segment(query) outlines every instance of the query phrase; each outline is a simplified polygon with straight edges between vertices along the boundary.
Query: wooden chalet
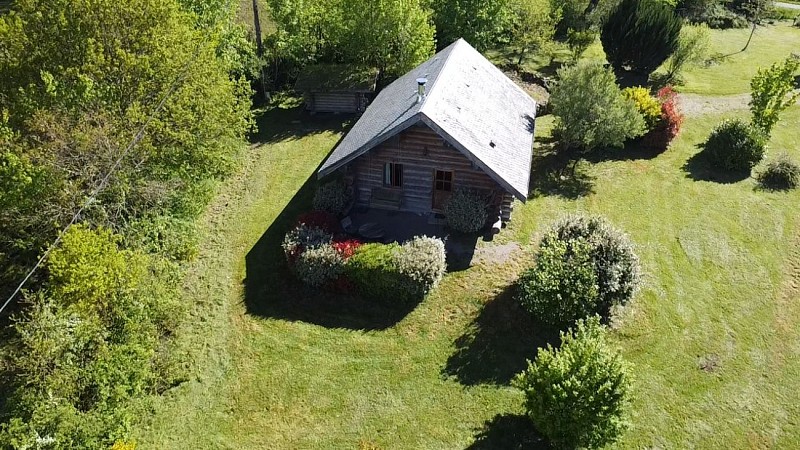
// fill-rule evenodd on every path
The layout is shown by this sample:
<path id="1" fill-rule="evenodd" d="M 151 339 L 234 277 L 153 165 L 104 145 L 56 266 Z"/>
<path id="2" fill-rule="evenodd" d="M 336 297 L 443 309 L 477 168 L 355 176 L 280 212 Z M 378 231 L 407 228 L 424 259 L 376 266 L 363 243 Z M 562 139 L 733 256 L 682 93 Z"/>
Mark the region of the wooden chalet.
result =
<path id="1" fill-rule="evenodd" d="M 295 85 L 295 90 L 303 93 L 306 109 L 312 113 L 350 113 L 359 114 L 364 112 L 375 93 L 378 70 L 370 68 L 361 68 L 350 65 L 321 64 L 306 67 L 300 75 Z"/>
<path id="2" fill-rule="evenodd" d="M 483 192 L 490 200 L 495 218 L 510 219 L 513 197 L 523 202 L 527 199 L 531 164 L 536 102 L 462 38 L 383 89 L 319 170 L 318 177 L 324 177 L 335 172 L 346 174 L 354 179 L 357 205 L 422 213 L 441 213 L 453 190 L 463 188 Z"/>

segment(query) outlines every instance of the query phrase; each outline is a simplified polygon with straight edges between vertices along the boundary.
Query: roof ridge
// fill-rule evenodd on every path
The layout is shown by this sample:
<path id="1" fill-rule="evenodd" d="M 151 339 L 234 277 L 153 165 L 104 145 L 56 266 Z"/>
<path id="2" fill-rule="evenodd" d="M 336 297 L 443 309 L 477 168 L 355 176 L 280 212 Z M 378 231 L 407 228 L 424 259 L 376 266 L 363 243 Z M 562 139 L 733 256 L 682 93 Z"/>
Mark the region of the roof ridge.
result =
<path id="1" fill-rule="evenodd" d="M 446 71 L 448 63 L 452 60 L 452 56 L 456 48 L 462 42 L 467 42 L 462 38 L 460 38 L 454 42 L 447 47 L 451 49 L 447 54 L 443 63 L 435 79 L 431 83 L 429 88 L 427 88 L 427 92 L 422 101 L 417 112 L 421 113 L 429 99 L 434 93 L 434 88 L 439 80 Z"/>

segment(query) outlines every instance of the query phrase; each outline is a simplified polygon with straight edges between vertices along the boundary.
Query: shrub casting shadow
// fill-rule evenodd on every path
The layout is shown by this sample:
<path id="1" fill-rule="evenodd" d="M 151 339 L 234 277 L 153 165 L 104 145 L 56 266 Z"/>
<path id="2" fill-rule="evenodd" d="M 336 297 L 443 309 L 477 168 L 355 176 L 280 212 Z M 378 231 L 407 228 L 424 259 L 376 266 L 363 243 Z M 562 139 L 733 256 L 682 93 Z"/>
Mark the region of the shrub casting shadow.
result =
<path id="1" fill-rule="evenodd" d="M 496 415 L 491 421 L 487 421 L 475 437 L 475 441 L 466 450 L 484 450 L 501 449 L 514 450 L 518 449 L 535 450 L 545 450 L 551 448 L 547 440 L 540 436 L 535 429 L 529 418 L 523 415 Z"/>
<path id="2" fill-rule="evenodd" d="M 529 199 L 544 196 L 557 196 L 567 199 L 573 200 L 593 193 L 593 178 L 577 165 L 577 156 L 554 151 L 552 147 L 534 154 L 531 166 Z M 551 144 L 553 141 L 539 141 L 543 145 Z"/>
<path id="3" fill-rule="evenodd" d="M 698 147 L 701 151 L 690 157 L 682 167 L 687 177 L 697 181 L 709 181 L 724 184 L 736 183 L 741 181 L 750 177 L 750 171 L 733 172 L 715 168 L 708 153 L 705 149 L 704 144 L 698 144 Z"/>
<path id="4" fill-rule="evenodd" d="M 443 376 L 453 376 L 464 385 L 489 384 L 507 385 L 516 374 L 527 368 L 527 361 L 535 358 L 538 348 L 551 344 L 556 345 L 559 341 L 558 331 L 549 329 L 533 320 L 530 314 L 519 306 L 514 297 L 515 285 L 510 285 L 486 305 L 464 334 L 455 340 L 456 351 L 449 357 L 443 370 Z"/>
<path id="5" fill-rule="evenodd" d="M 605 161 L 619 161 L 648 160 L 652 159 L 662 154 L 667 150 L 669 142 L 658 142 L 647 136 L 638 138 L 629 141 L 621 148 L 603 148 L 595 150 L 586 154 L 585 159 L 592 163 L 597 163 Z"/>
<path id="6" fill-rule="evenodd" d="M 324 292 L 306 287 L 296 280 L 287 267 L 281 245 L 285 235 L 294 224 L 299 215 L 310 210 L 314 194 L 318 183 L 316 174 L 321 164 L 310 175 L 301 187 L 246 255 L 245 302 L 248 313 L 257 316 L 307 322 L 330 328 L 344 328 L 364 330 L 384 329 L 394 325 L 415 308 L 415 303 L 394 304 L 390 306 L 384 302 L 347 295 Z M 302 137 L 311 133 L 344 129 L 343 117 L 331 118 L 324 122 L 282 129 L 281 124 L 289 123 L 288 115 L 298 114 L 296 108 L 288 110 L 275 108 L 258 118 L 263 125 L 258 136 L 264 142 Z"/>

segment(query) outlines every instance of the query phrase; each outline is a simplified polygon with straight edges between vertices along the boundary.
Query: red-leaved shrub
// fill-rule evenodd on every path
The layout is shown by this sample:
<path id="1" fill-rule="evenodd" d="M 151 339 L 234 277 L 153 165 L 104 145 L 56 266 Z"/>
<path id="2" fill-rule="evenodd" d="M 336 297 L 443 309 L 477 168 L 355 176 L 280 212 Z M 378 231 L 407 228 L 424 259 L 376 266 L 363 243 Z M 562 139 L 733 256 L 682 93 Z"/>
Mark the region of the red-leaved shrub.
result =
<path id="1" fill-rule="evenodd" d="M 333 246 L 336 251 L 341 254 L 344 259 L 348 259 L 355 253 L 356 249 L 362 245 L 362 242 L 354 239 L 346 239 L 344 240 L 340 240 L 333 242 Z"/>
<path id="2" fill-rule="evenodd" d="M 684 119 L 683 115 L 680 111 L 677 104 L 677 93 L 673 90 L 671 86 L 667 86 L 657 91 L 657 96 L 661 102 L 662 115 L 661 118 L 661 125 L 664 129 L 666 140 L 667 143 L 677 136 L 679 132 Z"/>
<path id="3" fill-rule="evenodd" d="M 301 224 L 305 224 L 306 226 L 319 228 L 329 233 L 334 234 L 342 232 L 341 226 L 335 215 L 324 211 L 312 211 L 300 215 L 297 220 L 297 225 Z"/>
<path id="4" fill-rule="evenodd" d="M 666 86 L 658 91 L 656 95 L 661 104 L 661 114 L 659 122 L 644 138 L 644 141 L 647 146 L 662 149 L 666 149 L 670 142 L 676 137 L 679 132 L 684 119 L 683 115 L 680 111 L 677 102 L 677 94 L 671 86 Z"/>

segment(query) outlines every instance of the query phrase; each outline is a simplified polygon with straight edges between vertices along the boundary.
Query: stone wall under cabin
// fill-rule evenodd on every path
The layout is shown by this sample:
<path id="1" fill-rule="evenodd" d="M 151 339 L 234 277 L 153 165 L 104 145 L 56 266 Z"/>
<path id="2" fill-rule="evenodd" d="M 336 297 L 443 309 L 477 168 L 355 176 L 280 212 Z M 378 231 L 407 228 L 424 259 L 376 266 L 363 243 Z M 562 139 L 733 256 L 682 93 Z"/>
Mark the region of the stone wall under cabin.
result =
<path id="1" fill-rule="evenodd" d="M 353 176 L 358 206 L 368 206 L 373 188 L 385 188 L 383 184 L 383 172 L 385 163 L 403 163 L 403 187 L 387 189 L 403 189 L 403 199 L 400 210 L 426 214 L 432 210 L 432 199 L 435 170 L 453 171 L 453 190 L 465 188 L 483 191 L 492 196 L 493 216 L 498 212 L 504 197 L 508 198 L 510 194 L 483 171 L 473 165 L 471 161 L 457 149 L 447 144 L 445 140 L 425 124 L 418 123 L 388 140 L 356 159 L 348 166 L 347 173 Z"/>

